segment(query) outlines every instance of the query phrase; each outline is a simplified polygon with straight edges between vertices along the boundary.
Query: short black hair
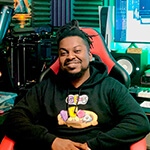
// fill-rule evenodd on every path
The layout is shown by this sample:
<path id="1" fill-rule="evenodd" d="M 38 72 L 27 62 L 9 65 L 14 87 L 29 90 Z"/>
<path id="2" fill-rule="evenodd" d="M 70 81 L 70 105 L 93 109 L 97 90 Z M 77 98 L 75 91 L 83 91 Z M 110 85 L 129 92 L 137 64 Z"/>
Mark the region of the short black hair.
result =
<path id="1" fill-rule="evenodd" d="M 84 41 L 86 41 L 89 47 L 92 47 L 92 40 L 91 42 L 92 36 L 89 35 L 80 29 L 79 24 L 79 22 L 77 20 L 73 19 L 72 21 L 66 24 L 60 28 L 58 29 L 56 39 L 57 37 L 57 45 L 59 45 L 59 43 L 63 38 L 71 36 L 77 36 L 81 37 Z"/>

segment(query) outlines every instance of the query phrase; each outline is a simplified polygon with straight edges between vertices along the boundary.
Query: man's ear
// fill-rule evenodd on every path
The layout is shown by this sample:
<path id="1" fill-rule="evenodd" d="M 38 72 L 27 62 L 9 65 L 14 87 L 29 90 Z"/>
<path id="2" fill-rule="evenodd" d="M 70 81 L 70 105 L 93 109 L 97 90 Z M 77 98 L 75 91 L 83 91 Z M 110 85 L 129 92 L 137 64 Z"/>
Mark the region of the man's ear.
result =
<path id="1" fill-rule="evenodd" d="M 89 51 L 90 62 L 93 61 L 93 54 L 90 52 Z"/>

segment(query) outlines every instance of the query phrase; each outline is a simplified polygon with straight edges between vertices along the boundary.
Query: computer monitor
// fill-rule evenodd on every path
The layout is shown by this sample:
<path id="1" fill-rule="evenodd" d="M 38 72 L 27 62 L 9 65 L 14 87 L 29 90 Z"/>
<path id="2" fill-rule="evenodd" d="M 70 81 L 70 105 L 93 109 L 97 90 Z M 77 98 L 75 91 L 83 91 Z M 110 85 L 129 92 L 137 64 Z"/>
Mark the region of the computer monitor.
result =
<path id="1" fill-rule="evenodd" d="M 114 37 L 114 41 L 116 42 L 120 42 L 141 43 L 150 43 L 150 1 L 148 0 L 116 0 L 115 3 L 115 20 Z"/>

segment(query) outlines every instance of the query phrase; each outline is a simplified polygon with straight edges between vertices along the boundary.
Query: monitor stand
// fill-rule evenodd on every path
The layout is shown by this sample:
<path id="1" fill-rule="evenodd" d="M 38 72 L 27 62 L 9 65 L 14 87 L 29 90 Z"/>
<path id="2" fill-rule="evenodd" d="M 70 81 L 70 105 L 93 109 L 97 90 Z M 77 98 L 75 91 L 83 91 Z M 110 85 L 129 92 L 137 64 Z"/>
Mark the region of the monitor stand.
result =
<path id="1" fill-rule="evenodd" d="M 137 43 L 132 42 L 129 46 L 128 48 L 137 48 L 139 47 L 135 44 Z"/>

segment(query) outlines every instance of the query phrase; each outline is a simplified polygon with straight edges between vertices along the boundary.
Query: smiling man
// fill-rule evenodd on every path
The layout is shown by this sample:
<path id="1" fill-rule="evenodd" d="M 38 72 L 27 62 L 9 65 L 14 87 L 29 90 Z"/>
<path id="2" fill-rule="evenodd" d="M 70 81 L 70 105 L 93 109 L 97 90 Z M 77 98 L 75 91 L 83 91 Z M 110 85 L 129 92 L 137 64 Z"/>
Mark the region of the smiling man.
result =
<path id="1" fill-rule="evenodd" d="M 71 80 L 72 84 L 76 87 L 77 87 L 89 78 L 90 74 L 89 68 L 89 64 L 92 59 L 92 54 L 90 53 L 90 49 L 87 42 L 82 39 L 81 37 L 77 36 L 70 36 L 61 40 L 59 46 L 59 54 L 60 66 L 61 68 Z M 75 80 L 81 81 L 79 83 Z M 77 82 L 78 84 L 76 84 Z"/>
<path id="2" fill-rule="evenodd" d="M 106 66 L 99 60 L 93 62 L 93 56 L 89 50 L 92 45 L 91 38 L 93 37 L 80 30 L 77 20 L 73 20 L 58 30 L 57 34 L 58 54 L 60 66 L 60 69 L 57 75 L 54 75 L 52 71 L 49 78 L 37 84 L 32 88 L 28 92 L 22 100 L 20 100 L 10 112 L 4 124 L 6 135 L 16 141 L 16 150 L 34 150 L 32 149 L 41 150 L 108 150 L 128 150 L 131 144 L 145 137 L 149 133 L 150 129 L 149 121 L 144 112 L 137 102 L 130 94 L 127 88 L 118 81 L 108 75 Z"/>

